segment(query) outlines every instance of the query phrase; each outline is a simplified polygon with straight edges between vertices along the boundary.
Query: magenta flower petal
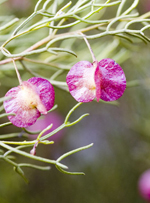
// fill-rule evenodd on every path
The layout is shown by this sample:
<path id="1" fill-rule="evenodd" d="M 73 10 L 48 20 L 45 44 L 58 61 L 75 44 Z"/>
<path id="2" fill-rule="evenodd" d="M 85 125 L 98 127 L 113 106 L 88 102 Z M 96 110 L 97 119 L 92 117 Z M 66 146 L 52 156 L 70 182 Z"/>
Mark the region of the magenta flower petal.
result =
<path id="1" fill-rule="evenodd" d="M 69 90 L 72 96 L 79 102 L 89 102 L 93 100 L 96 96 L 96 87 L 94 79 L 95 72 L 95 68 L 92 63 L 91 63 L 87 61 L 81 61 L 77 63 L 72 67 L 67 75 L 66 80 Z"/>
<path id="2" fill-rule="evenodd" d="M 29 82 L 35 86 L 38 94 L 39 94 L 40 98 L 46 109 L 48 111 L 54 106 L 55 94 L 54 88 L 53 87 L 49 81 L 45 79 L 37 77 L 32 77 L 34 78 L 31 78 L 27 81 Z"/>
<path id="3" fill-rule="evenodd" d="M 126 88 L 126 80 L 125 75 L 122 69 L 114 60 L 108 58 L 106 59 L 102 59 L 99 63 L 99 67 L 101 74 L 101 99 L 105 101 L 113 101 L 119 99 L 123 94 Z"/>
<path id="4" fill-rule="evenodd" d="M 32 78 L 27 81 L 23 82 L 22 85 L 13 88 L 8 91 L 5 96 L 11 97 L 12 98 L 4 102 L 4 106 L 6 113 L 13 113 L 16 115 L 14 116 L 8 116 L 9 119 L 15 126 L 20 127 L 27 127 L 35 123 L 38 117 L 40 117 L 41 113 L 43 114 L 47 114 L 47 111 L 51 109 L 53 107 L 54 103 L 55 93 L 54 95 L 54 90 L 51 84 L 47 80 L 40 78 Z"/>
<path id="5" fill-rule="evenodd" d="M 140 177 L 138 182 L 138 186 L 139 192 L 142 197 L 149 202 L 150 202 L 150 169 L 146 170 Z"/>
<path id="6" fill-rule="evenodd" d="M 98 102 L 101 96 L 101 79 L 100 70 L 98 64 L 98 62 L 96 61 L 92 64 L 96 63 L 95 66 L 96 64 L 96 68 L 94 77 L 96 88 L 96 98 L 97 102 Z"/>

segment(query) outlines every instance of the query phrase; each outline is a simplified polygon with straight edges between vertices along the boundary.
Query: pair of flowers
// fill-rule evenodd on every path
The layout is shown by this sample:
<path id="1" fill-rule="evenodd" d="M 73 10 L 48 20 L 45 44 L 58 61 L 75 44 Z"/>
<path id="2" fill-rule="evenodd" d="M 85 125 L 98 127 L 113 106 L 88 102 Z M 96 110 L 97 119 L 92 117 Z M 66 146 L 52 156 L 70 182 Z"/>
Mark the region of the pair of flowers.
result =
<path id="1" fill-rule="evenodd" d="M 72 67 L 67 75 L 66 80 L 69 90 L 72 96 L 79 102 L 89 102 L 95 99 L 95 97 L 98 102 L 100 98 L 105 101 L 113 101 L 119 99 L 123 94 L 125 90 L 126 86 L 126 80 L 125 75 L 122 69 L 114 60 L 107 58 L 108 59 L 103 59 L 99 62 L 95 61 L 91 63 L 87 61 L 81 61 L 77 63 Z M 48 80 L 42 78 L 34 77 L 26 81 L 22 82 L 22 84 L 9 90 L 5 96 L 10 97 L 10 99 L 4 101 L 4 106 L 6 113 L 14 113 L 15 115 L 8 116 L 9 120 L 17 127 L 27 127 L 34 124 L 39 116 L 42 114 L 46 114 L 52 108 L 54 104 L 55 96 L 54 88 Z"/>

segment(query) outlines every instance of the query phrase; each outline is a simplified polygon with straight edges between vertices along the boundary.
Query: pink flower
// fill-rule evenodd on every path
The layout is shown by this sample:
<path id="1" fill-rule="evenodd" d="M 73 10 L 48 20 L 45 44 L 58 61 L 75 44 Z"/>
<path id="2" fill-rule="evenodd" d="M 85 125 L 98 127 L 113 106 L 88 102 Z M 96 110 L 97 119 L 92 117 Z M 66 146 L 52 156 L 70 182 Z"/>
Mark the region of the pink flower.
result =
<path id="1" fill-rule="evenodd" d="M 4 106 L 6 113 L 14 113 L 15 115 L 8 116 L 8 118 L 15 126 L 20 127 L 27 127 L 34 124 L 36 122 L 37 118 L 41 116 L 41 114 L 47 114 L 48 111 L 52 108 L 54 104 L 55 94 L 54 89 L 50 82 L 47 80 L 42 78 L 34 77 L 28 80 L 23 82 L 20 86 L 16 87 L 13 88 L 8 91 L 5 96 L 11 98 L 11 99 L 4 101 Z"/>
<path id="2" fill-rule="evenodd" d="M 73 97 L 79 102 L 89 102 L 95 99 L 96 98 L 98 102 L 100 98 L 105 101 L 113 101 L 119 99 L 123 94 L 126 88 L 126 80 L 125 75 L 122 69 L 114 60 L 108 58 L 106 59 L 102 59 L 100 62 L 96 61 L 92 63 L 91 63 L 87 61 L 81 61 L 77 63 L 72 67 L 67 75 L 66 81 L 70 92 Z"/>
<path id="3" fill-rule="evenodd" d="M 138 188 L 141 195 L 145 200 L 149 200 L 150 202 L 150 169 L 146 171 L 141 175 L 141 176 L 138 183 Z"/>

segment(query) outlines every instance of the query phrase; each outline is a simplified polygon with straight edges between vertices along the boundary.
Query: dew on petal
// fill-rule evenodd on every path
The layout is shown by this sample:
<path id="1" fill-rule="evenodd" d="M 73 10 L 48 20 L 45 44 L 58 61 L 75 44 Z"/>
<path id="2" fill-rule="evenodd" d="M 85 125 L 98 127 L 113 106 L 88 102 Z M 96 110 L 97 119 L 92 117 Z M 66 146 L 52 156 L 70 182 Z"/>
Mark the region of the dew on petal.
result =
<path id="1" fill-rule="evenodd" d="M 125 75 L 122 69 L 114 60 L 108 58 L 106 59 L 102 59 L 99 63 L 99 67 L 101 75 L 101 99 L 105 101 L 113 101 L 119 99 L 123 94 L 126 88 L 126 80 Z"/>
<path id="2" fill-rule="evenodd" d="M 81 61 L 77 63 L 72 67 L 67 75 L 66 80 L 69 90 L 72 96 L 79 102 L 89 102 L 93 100 L 96 96 L 96 87 L 94 77 L 95 72 L 95 68 L 92 63 L 91 63 L 87 61 Z"/>
<path id="3" fill-rule="evenodd" d="M 8 91 L 5 96 L 7 97 L 7 96 L 11 98 L 11 99 L 4 101 L 4 106 L 6 113 L 12 113 L 16 114 L 12 116 L 8 116 L 8 118 L 15 126 L 20 127 L 26 127 L 31 125 L 35 123 L 38 117 L 40 117 L 41 113 L 43 114 L 47 114 L 47 111 L 51 109 L 52 108 L 54 104 L 54 100 L 55 96 L 53 87 L 52 86 L 49 82 L 48 80 L 40 78 L 32 78 L 27 81 L 23 82 L 22 85 L 13 88 Z M 43 89 L 42 86 L 42 81 L 43 83 Z M 40 87 L 39 89 L 39 85 L 40 83 Z M 31 80 L 32 82 L 29 81 Z"/>

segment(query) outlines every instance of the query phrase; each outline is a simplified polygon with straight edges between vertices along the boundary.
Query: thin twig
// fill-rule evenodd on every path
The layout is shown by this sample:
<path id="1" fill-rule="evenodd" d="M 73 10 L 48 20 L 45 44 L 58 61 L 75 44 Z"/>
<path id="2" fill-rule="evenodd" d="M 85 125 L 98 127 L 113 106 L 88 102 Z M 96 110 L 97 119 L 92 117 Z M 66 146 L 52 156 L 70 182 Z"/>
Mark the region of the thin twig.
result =
<path id="1" fill-rule="evenodd" d="M 99 26 L 103 26 L 107 23 L 102 23 L 104 24 L 99 24 L 91 26 L 86 28 L 71 32 L 69 32 L 61 34 L 54 35 L 50 35 L 36 43 L 24 51 L 25 52 L 29 52 L 38 48 L 43 45 L 47 43 L 52 39 L 59 37 L 67 36 L 65 35 L 68 34 L 73 35 L 77 33 L 82 32 L 82 33 L 87 32 L 96 28 L 101 27 Z M 12 62 L 12 58 L 8 58 L 10 59 L 5 59 L 1 61 L 0 60 L 0 65 L 2 65 Z M 13 58 L 16 62 L 16 60 L 20 60 L 24 57 L 23 56 L 21 57 L 17 57 Z"/>

